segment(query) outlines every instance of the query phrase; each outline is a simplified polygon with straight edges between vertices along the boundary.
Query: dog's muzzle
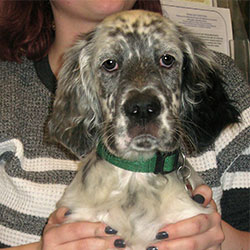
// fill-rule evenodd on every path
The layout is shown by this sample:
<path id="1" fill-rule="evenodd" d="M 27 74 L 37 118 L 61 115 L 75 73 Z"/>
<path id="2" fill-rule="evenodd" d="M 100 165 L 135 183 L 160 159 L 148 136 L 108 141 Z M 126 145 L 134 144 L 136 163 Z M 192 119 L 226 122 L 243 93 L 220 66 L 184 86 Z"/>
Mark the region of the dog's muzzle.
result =
<path id="1" fill-rule="evenodd" d="M 159 133 L 158 135 L 159 128 L 156 121 L 160 114 L 162 109 L 160 101 L 156 95 L 152 91 L 148 91 L 140 92 L 136 90 L 130 92 L 126 101 L 123 106 L 125 115 L 128 119 L 128 123 L 127 125 L 128 131 L 128 135 L 131 139 L 130 145 L 134 150 L 139 151 L 151 151 L 156 149 L 158 145 L 158 141 Z"/>

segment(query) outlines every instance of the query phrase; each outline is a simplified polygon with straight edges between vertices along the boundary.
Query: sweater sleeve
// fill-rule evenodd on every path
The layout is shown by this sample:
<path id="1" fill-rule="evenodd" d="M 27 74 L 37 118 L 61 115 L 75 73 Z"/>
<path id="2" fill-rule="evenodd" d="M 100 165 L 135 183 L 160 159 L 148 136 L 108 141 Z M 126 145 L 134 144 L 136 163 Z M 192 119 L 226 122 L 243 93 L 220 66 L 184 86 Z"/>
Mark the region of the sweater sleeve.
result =
<path id="1" fill-rule="evenodd" d="M 250 181 L 249 164 L 250 160 L 249 156 L 250 148 L 250 108 L 249 85 L 244 78 L 231 59 L 223 54 L 216 53 L 216 60 L 221 66 L 221 70 L 224 77 L 226 91 L 241 115 L 241 122 L 237 124 L 231 125 L 224 129 L 213 144 L 207 150 L 200 155 L 189 158 L 189 161 L 204 180 L 206 184 L 212 188 L 213 192 L 213 198 L 216 202 L 218 211 L 221 213 L 223 219 L 237 229 L 249 231 L 249 207 Z"/>
<path id="2" fill-rule="evenodd" d="M 223 74 L 225 77 L 226 86 L 225 87 L 229 96 L 234 102 L 241 114 L 241 120 L 239 124 L 226 128 L 216 142 L 215 145 L 217 164 L 218 169 L 221 173 L 220 182 L 221 182 L 222 196 L 220 204 L 221 206 L 222 219 L 229 223 L 234 227 L 240 230 L 249 231 L 250 205 L 250 172 L 249 174 L 250 161 L 250 86 L 244 78 L 231 59 L 222 54 L 218 54 L 218 61 L 222 66 Z"/>
<path id="3" fill-rule="evenodd" d="M 73 178 L 77 170 L 78 162 L 66 151 L 58 144 L 50 142 L 46 130 L 51 108 L 53 97 L 46 87 L 42 83 L 36 74 L 34 67 L 33 62 L 25 59 L 23 63 L 19 64 L 12 62 L 0 62 L 0 175 L 0 247 L 5 246 L 16 246 L 33 242 L 39 241 L 45 224 L 50 213 L 54 211 L 56 202 L 59 200 L 65 188 Z"/>

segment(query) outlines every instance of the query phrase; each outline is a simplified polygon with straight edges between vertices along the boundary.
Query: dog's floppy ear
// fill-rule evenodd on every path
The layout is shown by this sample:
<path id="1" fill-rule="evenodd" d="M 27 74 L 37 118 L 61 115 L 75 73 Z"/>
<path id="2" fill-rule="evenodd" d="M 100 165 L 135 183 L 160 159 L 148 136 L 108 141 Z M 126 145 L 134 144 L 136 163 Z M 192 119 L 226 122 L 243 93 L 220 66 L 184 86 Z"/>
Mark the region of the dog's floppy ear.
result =
<path id="1" fill-rule="evenodd" d="M 64 64 L 60 70 L 58 82 L 51 120 L 49 122 L 49 131 L 51 136 L 71 150 L 75 154 L 79 157 L 83 157 L 87 153 L 95 146 L 98 135 L 99 127 L 101 122 L 102 116 L 96 89 L 95 79 L 91 70 L 91 49 L 94 32 L 92 32 L 76 43 L 66 54 L 64 60 Z"/>
<path id="2" fill-rule="evenodd" d="M 204 43 L 190 32 L 180 27 L 179 27 L 184 47 L 184 56 L 182 83 L 182 118 L 184 121 L 184 129 L 195 146 L 191 151 L 195 150 L 200 151 L 204 150 L 209 145 L 213 142 L 223 129 L 228 125 L 239 121 L 239 113 L 225 91 L 226 83 L 223 81 L 222 74 L 215 60 L 215 54 L 206 47 Z"/>

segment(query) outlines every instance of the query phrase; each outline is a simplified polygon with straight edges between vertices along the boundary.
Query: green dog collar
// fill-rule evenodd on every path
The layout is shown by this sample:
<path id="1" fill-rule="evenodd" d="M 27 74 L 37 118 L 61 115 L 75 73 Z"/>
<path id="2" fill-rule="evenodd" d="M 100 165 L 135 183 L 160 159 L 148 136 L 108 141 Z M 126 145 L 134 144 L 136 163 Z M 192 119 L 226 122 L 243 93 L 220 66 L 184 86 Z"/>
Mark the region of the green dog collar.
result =
<path id="1" fill-rule="evenodd" d="M 164 153 L 158 152 L 151 158 L 147 160 L 143 161 L 137 160 L 139 161 L 133 161 L 122 159 L 111 154 L 107 149 L 101 141 L 98 145 L 97 149 L 97 153 L 101 158 L 114 165 L 125 170 L 126 170 L 134 172 L 162 174 L 166 174 L 171 172 L 175 170 L 177 165 L 178 159 L 178 152 L 176 151 L 168 153 Z"/>

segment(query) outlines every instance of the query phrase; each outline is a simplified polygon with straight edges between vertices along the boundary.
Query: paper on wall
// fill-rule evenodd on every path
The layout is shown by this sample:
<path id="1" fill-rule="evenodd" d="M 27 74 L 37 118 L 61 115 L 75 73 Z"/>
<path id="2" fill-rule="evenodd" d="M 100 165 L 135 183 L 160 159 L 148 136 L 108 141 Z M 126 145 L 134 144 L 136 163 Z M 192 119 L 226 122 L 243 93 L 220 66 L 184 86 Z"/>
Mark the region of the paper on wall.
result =
<path id="1" fill-rule="evenodd" d="M 206 42 L 207 46 L 211 49 L 231 56 L 230 46 L 230 42 L 233 38 L 231 18 L 229 9 L 213 7 L 201 4 L 180 1 L 174 0 L 161 0 L 162 7 L 163 11 L 163 15 L 168 17 L 175 22 L 190 29 L 194 33 Z"/>

